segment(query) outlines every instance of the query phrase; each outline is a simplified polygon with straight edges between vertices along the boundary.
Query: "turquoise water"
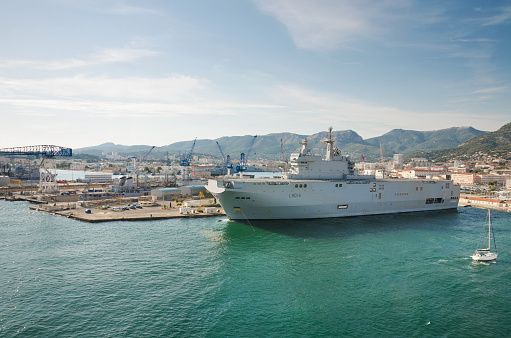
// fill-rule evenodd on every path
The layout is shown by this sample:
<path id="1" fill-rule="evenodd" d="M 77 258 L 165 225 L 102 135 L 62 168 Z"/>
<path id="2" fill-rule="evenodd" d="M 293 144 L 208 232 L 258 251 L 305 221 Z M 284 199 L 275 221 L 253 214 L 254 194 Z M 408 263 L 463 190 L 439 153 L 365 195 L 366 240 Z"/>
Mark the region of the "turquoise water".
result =
<path id="1" fill-rule="evenodd" d="M 451 211 L 307 221 L 254 222 L 250 225 L 225 221 L 221 218 L 183 219 L 142 222 L 118 222 L 91 224 L 28 210 L 28 203 L 0 201 L 0 337 L 45 337 L 66 336 L 95 337 L 194 336 L 206 337 L 229 336 L 235 337 L 300 336 L 502 337 L 511 336 L 511 213 L 492 212 L 500 258 L 496 263 L 475 263 L 469 258 L 479 241 L 486 214 L 486 210 L 467 208 Z"/>

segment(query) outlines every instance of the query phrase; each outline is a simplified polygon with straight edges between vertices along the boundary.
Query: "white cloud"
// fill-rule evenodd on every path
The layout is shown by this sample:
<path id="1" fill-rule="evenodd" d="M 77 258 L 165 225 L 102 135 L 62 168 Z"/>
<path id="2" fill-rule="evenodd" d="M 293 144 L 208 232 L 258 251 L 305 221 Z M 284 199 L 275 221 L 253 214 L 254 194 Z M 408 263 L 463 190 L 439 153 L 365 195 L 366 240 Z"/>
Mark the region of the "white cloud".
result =
<path id="1" fill-rule="evenodd" d="M 124 15 L 136 15 L 143 14 L 158 15 L 162 15 L 162 12 L 153 9 L 141 7 L 138 7 L 130 5 L 118 3 L 116 4 L 115 4 L 111 7 L 107 9 L 107 11 L 113 14 Z"/>
<path id="2" fill-rule="evenodd" d="M 66 6 L 74 7 L 78 10 L 85 10 L 93 12 L 98 12 L 110 14 L 115 15 L 142 15 L 146 14 L 153 15 L 162 15 L 162 12 L 151 8 L 135 6 L 126 3 L 122 0 L 118 1 L 87 0 L 53 0 L 54 2 L 58 2 Z"/>
<path id="3" fill-rule="evenodd" d="M 477 113 L 472 113 L 453 109 L 449 110 L 440 108 L 434 112 L 427 112 L 407 110 L 396 107 L 359 102 L 353 99 L 331 95 L 327 95 L 295 86 L 279 86 L 272 94 L 276 101 L 285 108 L 280 110 L 282 114 L 287 113 L 286 119 L 306 122 L 307 125 L 319 128 L 323 125 L 333 125 L 336 130 L 342 130 L 351 129 L 359 133 L 362 137 L 367 138 L 381 135 L 395 128 L 403 128 L 415 130 L 435 130 L 452 126 L 459 126 L 461 120 L 465 124 L 477 123 L 473 125 L 477 127 L 483 122 L 498 121 L 499 116 L 487 115 L 483 117 Z"/>
<path id="4" fill-rule="evenodd" d="M 95 117 L 103 119 L 110 118 L 133 118 L 142 119 L 154 117 L 204 116 L 208 115 L 223 116 L 230 116 L 237 115 L 241 112 L 248 112 L 263 109 L 274 109 L 279 107 L 274 105 L 252 104 L 218 101 L 211 101 L 199 103 L 189 102 L 185 103 L 131 102 L 90 100 L 52 99 L 48 100 L 42 99 L 0 99 L 0 105 L 10 106 L 11 110 L 18 110 L 17 116 L 46 117 L 56 117 L 64 113 L 69 117 L 71 116 L 67 114 L 77 113 L 82 117 L 86 118 Z"/>
<path id="5" fill-rule="evenodd" d="M 44 79 L 14 79 L 0 78 L 0 105 L 9 106 L 6 110 L 15 111 L 19 114 L 34 116 L 48 116 L 48 114 L 79 113 L 85 116 L 111 117 L 164 117 L 194 115 L 234 115 L 245 112 L 253 112 L 259 109 L 279 108 L 274 105 L 243 103 L 222 100 L 208 91 L 209 80 L 180 75 L 164 78 L 110 78 L 105 76 L 91 77 L 81 75 L 73 77 L 50 78 Z"/>
<path id="6" fill-rule="evenodd" d="M 79 75 L 72 77 L 37 79 L 14 79 L 0 78 L 0 93 L 4 96 L 43 97 L 47 98 L 62 97 L 112 99 L 135 100 L 155 100 L 160 101 L 179 100 L 195 91 L 203 89 L 208 81 L 203 79 L 180 75 L 164 78 L 139 78 L 135 77 L 121 78 L 111 78 L 106 76 L 90 77 L 83 75 Z"/>
<path id="7" fill-rule="evenodd" d="M 46 70 L 61 70 L 100 65 L 105 64 L 134 62 L 145 57 L 150 57 L 158 55 L 158 52 L 146 49 L 138 48 L 129 45 L 123 48 L 107 48 L 98 50 L 97 52 L 81 59 L 70 59 L 55 61 L 44 61 L 22 60 L 0 60 L 0 68 L 22 68 L 20 67 Z"/>
<path id="8" fill-rule="evenodd" d="M 488 88 L 477 90 L 471 93 L 472 94 L 486 94 L 503 92 L 508 90 L 510 88 L 503 86 L 501 87 L 496 87 Z"/>
<path id="9" fill-rule="evenodd" d="M 297 46 L 307 49 L 331 49 L 339 47 L 350 47 L 353 42 L 361 38 L 370 39 L 377 37 L 387 30 L 387 25 L 398 17 L 397 10 L 409 8 L 409 2 L 405 0 L 387 1 L 373 1 L 369 0 L 353 1 L 329 0 L 253 0 L 261 10 L 273 16 L 285 25 Z"/>
<path id="10" fill-rule="evenodd" d="M 323 94 L 293 86 L 280 86 L 273 92 L 273 97 L 283 100 L 290 110 L 299 112 L 304 118 L 314 120 L 335 120 L 343 123 L 350 122 L 363 122 L 380 120 L 383 115 L 387 116 L 390 121 L 410 113 L 393 107 L 376 106 L 364 103 L 357 102 L 352 99 Z"/>
<path id="11" fill-rule="evenodd" d="M 502 24 L 505 23 L 511 19 L 511 6 L 507 7 L 505 7 L 501 9 L 501 13 L 497 14 L 497 15 L 487 18 L 483 24 L 483 26 L 494 25 Z"/>

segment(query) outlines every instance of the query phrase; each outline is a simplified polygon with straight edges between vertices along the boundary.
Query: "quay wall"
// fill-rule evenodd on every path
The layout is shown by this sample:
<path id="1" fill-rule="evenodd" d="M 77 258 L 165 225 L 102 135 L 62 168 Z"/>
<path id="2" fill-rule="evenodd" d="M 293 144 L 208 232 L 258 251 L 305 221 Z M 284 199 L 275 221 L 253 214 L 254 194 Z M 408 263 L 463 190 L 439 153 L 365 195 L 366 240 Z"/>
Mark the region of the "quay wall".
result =
<path id="1" fill-rule="evenodd" d="M 459 200 L 458 207 L 474 207 L 488 209 L 493 209 L 502 211 L 511 212 L 511 201 L 507 201 L 505 200 L 482 197 L 465 196 L 461 195 Z"/>

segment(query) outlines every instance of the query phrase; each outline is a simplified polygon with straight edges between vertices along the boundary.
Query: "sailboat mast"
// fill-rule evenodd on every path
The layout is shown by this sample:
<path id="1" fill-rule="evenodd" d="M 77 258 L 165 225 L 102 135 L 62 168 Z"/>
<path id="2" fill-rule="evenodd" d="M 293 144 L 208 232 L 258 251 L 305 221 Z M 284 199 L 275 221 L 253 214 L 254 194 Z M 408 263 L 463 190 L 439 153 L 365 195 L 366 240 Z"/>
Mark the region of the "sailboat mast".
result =
<path id="1" fill-rule="evenodd" d="M 489 225 L 488 229 L 489 227 L 488 234 L 488 242 L 489 240 L 488 249 L 492 248 L 491 247 L 491 219 L 490 210 L 488 210 L 488 219 Z"/>

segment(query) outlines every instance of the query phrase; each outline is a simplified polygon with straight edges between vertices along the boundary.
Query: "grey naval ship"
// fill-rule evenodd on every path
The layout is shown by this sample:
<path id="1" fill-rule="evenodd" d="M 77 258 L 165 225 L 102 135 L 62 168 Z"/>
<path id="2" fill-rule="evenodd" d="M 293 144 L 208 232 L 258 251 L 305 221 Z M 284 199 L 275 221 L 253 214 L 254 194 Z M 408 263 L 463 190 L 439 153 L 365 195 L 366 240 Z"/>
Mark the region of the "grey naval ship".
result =
<path id="1" fill-rule="evenodd" d="M 355 170 L 353 162 L 334 145 L 330 127 L 326 144 L 326 155 L 323 160 L 321 156 L 312 154 L 308 147 L 306 139 L 302 141 L 301 153 L 291 154 L 288 170 L 279 178 L 252 178 L 228 176 L 208 180 L 207 188 L 220 203 L 228 217 L 233 220 L 278 219 L 310 219 L 396 213 L 451 209 L 457 208 L 460 194 L 460 187 L 449 180 L 399 179 L 378 179 L 373 175 L 361 175 Z"/>

